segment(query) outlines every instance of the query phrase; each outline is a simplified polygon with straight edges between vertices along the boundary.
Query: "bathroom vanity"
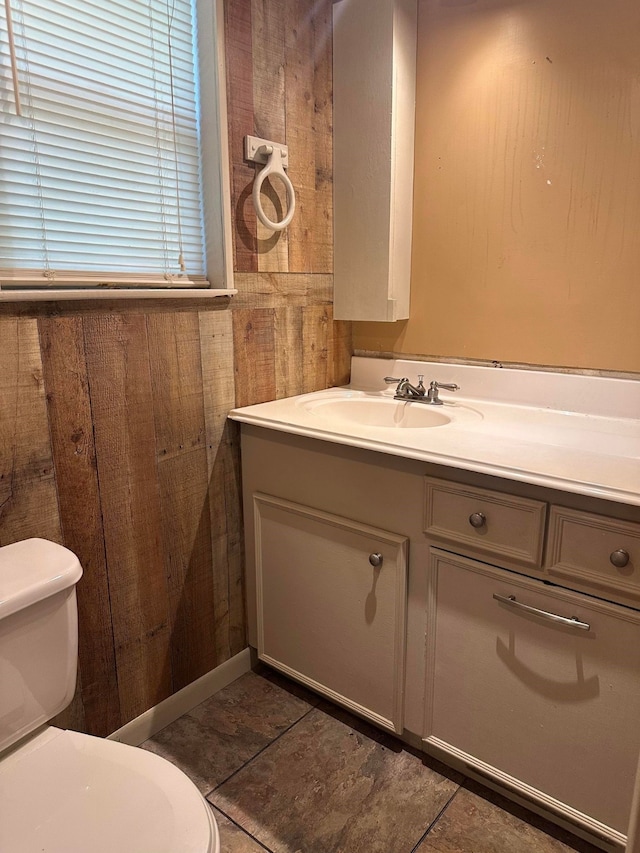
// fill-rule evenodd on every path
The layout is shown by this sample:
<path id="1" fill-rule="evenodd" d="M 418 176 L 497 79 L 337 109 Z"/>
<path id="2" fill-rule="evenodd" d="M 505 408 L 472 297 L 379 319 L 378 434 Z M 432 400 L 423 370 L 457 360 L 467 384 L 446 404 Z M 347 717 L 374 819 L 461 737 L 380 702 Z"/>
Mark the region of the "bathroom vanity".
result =
<path id="1" fill-rule="evenodd" d="M 262 660 L 455 767 L 481 777 L 606 844 L 624 844 L 640 740 L 640 421 L 640 382 L 451 365 L 354 359 L 352 387 L 235 410 L 231 417 L 242 422 L 242 454 L 247 554 L 247 591 L 250 640 Z M 413 376 L 418 372 L 461 385 L 460 397 L 442 393 L 446 405 L 419 415 L 420 404 L 393 401 L 382 380 L 385 375 Z"/>

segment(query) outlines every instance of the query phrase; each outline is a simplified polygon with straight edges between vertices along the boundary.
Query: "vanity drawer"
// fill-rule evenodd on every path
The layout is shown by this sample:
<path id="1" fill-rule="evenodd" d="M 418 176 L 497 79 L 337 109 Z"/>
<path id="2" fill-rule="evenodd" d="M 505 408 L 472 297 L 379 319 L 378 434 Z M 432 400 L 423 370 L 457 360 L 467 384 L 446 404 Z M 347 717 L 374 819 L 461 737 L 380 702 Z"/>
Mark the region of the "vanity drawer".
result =
<path id="1" fill-rule="evenodd" d="M 539 567 L 541 563 L 545 523 L 546 503 L 433 478 L 426 478 L 425 533 L 431 537 L 451 543 L 457 548 L 467 549 L 525 565 Z"/>
<path id="2" fill-rule="evenodd" d="M 608 593 L 630 599 L 636 606 L 640 599 L 640 524 L 578 511 L 558 506 L 551 506 L 549 525 L 549 547 L 546 561 L 548 575 L 571 580 L 576 580 L 594 587 L 594 593 L 601 595 Z"/>

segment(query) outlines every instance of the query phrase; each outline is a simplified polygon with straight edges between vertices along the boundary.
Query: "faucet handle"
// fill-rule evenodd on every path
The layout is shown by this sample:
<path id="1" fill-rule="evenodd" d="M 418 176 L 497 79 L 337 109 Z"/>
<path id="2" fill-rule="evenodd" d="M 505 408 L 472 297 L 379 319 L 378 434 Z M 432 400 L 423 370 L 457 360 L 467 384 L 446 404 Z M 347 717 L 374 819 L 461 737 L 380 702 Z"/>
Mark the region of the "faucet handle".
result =
<path id="1" fill-rule="evenodd" d="M 430 384 L 426 402 L 432 405 L 443 405 L 443 401 L 439 399 L 438 390 L 441 388 L 452 391 L 459 390 L 459 386 L 454 383 L 440 383 L 433 379 Z"/>
<path id="2" fill-rule="evenodd" d="M 384 382 L 388 384 L 390 384 L 402 382 L 406 381 L 406 377 L 404 377 L 400 378 L 387 376 L 388 377 L 384 377 Z"/>

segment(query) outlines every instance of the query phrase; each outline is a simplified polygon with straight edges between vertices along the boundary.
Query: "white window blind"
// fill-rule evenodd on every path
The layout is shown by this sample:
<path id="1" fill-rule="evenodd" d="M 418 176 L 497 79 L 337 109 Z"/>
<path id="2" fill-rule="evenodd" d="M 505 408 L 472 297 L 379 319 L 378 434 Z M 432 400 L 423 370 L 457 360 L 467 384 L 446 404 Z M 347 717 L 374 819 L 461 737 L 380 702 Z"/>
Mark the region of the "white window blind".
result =
<path id="1" fill-rule="evenodd" d="M 0 0 L 0 135 L 0 287 L 84 287 L 89 286 L 206 287 L 200 171 L 195 12 L 188 0 Z"/>

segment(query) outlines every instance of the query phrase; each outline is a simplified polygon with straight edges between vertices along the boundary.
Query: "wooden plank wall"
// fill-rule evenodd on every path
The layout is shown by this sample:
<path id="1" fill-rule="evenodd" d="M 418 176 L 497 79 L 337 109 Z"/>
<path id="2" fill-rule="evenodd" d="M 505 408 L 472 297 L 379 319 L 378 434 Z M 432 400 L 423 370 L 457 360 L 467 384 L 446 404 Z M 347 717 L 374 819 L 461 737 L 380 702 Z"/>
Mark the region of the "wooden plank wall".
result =
<path id="1" fill-rule="evenodd" d="M 229 133 L 231 147 L 236 297 L 218 300 L 57 303 L 0 306 L 0 545 L 35 535 L 63 543 L 78 554 L 85 570 L 78 591 L 80 633 L 78 689 L 74 701 L 57 723 L 104 736 L 243 649 L 246 645 L 238 429 L 225 419 L 229 408 L 340 384 L 348 379 L 351 338 L 350 326 L 332 321 L 331 65 L 331 0 L 226 0 Z M 290 144 L 291 176 L 298 193 L 298 211 L 289 231 L 273 236 L 258 229 L 250 198 L 254 168 L 243 162 L 242 137 L 248 133 L 282 140 Z M 265 202 L 275 214 L 283 202 L 279 186 L 267 188 Z"/>

